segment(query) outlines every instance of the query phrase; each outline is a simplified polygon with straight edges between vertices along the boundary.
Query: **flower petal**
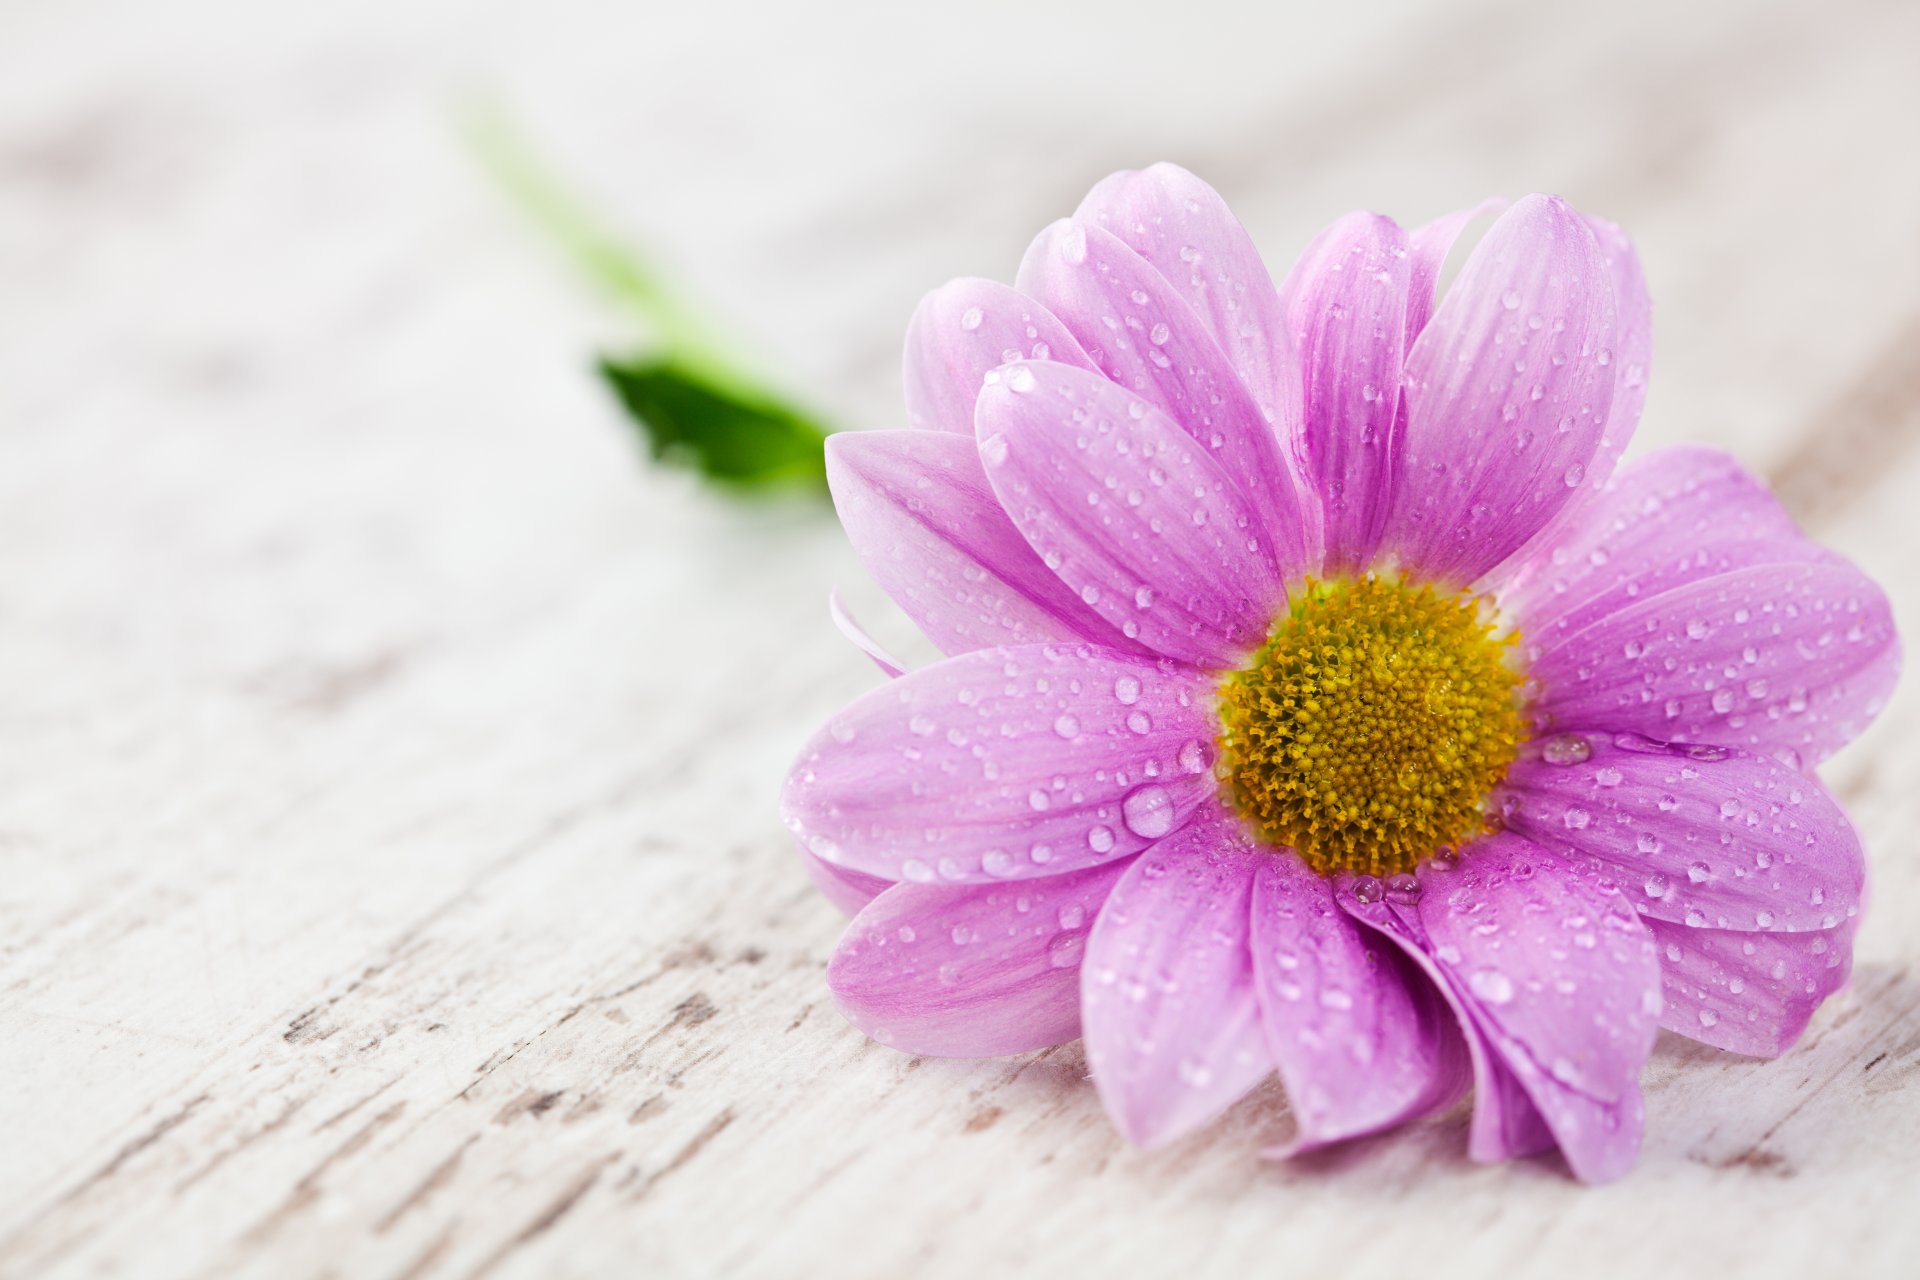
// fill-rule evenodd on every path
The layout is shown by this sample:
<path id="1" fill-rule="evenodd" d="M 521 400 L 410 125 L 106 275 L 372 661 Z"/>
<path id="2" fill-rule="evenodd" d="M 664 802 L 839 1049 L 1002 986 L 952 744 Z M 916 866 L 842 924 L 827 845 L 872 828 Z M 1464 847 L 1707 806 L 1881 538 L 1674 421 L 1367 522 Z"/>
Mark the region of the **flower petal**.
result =
<path id="1" fill-rule="evenodd" d="M 1089 938 L 1082 976 L 1083 1031 L 1090 1069 L 1105 1107 L 1124 1136 L 1137 1145 L 1153 1146 L 1175 1139 L 1214 1118 L 1268 1074 L 1273 1066 L 1264 1043 L 1248 944 L 1253 876 L 1263 852 L 1251 846 L 1234 816 L 1217 807 L 1134 861 L 1109 898 Z"/>
<path id="2" fill-rule="evenodd" d="M 1295 265 L 1282 290 L 1289 326 L 1301 371 L 1302 417 L 1294 453 L 1304 479 L 1321 500 L 1325 572 L 1350 573 L 1365 569 L 1377 550 L 1388 512 L 1394 421 L 1399 408 L 1410 266 L 1406 233 L 1388 217 L 1354 212 L 1321 231 Z"/>
<path id="3" fill-rule="evenodd" d="M 1855 737 L 1884 705 L 1899 672 L 1899 647 L 1889 603 L 1879 587 L 1838 557 L 1824 563 L 1760 565 L 1686 584 L 1625 607 L 1544 649 L 1530 641 L 1529 672 L 1542 689 L 1538 706 L 1543 726 L 1629 730 L 1667 741 L 1737 745 L 1764 754 L 1791 753 L 1797 766 L 1810 767 Z"/>
<path id="4" fill-rule="evenodd" d="M 1285 421 L 1290 405 L 1291 364 L 1286 356 L 1287 330 L 1272 279 L 1246 230 L 1213 188 L 1180 166 L 1162 162 L 1143 170 L 1118 172 L 1096 184 L 1075 212 L 1075 219 L 1111 233 L 1154 267 L 1200 318 L 1270 422 Z"/>
<path id="5" fill-rule="evenodd" d="M 1020 885 L 963 886 L 895 885 L 874 899 L 849 925 L 830 963 L 827 982 L 845 1016 L 873 1039 L 908 1053 L 953 1057 L 986 1057 L 1025 1052 L 1070 1041 L 1080 1034 L 1080 964 L 1088 930 L 1125 867 L 1118 863 Z"/>
<path id="6" fill-rule="evenodd" d="M 1729 454 L 1709 447 L 1686 445 L 1656 450 L 1626 463 L 1594 500 L 1564 511 L 1529 549 L 1495 572 L 1494 589 L 1502 609 L 1517 619 L 1522 635 L 1537 648 L 1545 648 L 1630 605 L 1691 582 L 1759 564 L 1805 562 L 1830 558 L 1806 539 L 1766 487 Z"/>
<path id="7" fill-rule="evenodd" d="M 1018 359 L 1052 360 L 1092 369 L 1093 365 L 1077 342 L 1045 306 L 1004 284 L 984 278 L 957 278 L 924 297 L 907 327 L 903 372 L 909 423 L 914 427 L 973 435 L 974 404 L 986 373 L 1000 365 Z"/>
<path id="8" fill-rule="evenodd" d="M 1661 1006 L 1659 965 L 1651 934 L 1624 895 L 1593 872 L 1512 835 L 1498 834 L 1469 847 L 1453 871 L 1426 873 L 1418 910 L 1439 965 L 1488 1031 L 1490 1041 L 1540 1111 L 1576 1174 L 1586 1181 L 1604 1181 L 1626 1172 L 1637 1152 L 1643 1113 L 1638 1080 L 1655 1038 Z"/>
<path id="9" fill-rule="evenodd" d="M 1043 564 L 1000 507 L 981 468 L 977 447 L 971 439 L 945 432 L 898 430 L 836 433 L 827 440 L 828 480 L 848 538 L 873 577 L 944 653 L 961 653 L 989 646 L 1086 638 L 1119 650 L 1138 650 L 1071 592 Z"/>
<path id="10" fill-rule="evenodd" d="M 1292 1147 L 1269 1154 L 1288 1155 L 1393 1126 L 1450 1105 L 1464 1095 L 1472 1079 L 1467 1050 L 1448 1007 L 1427 978 L 1393 948 L 1339 910 L 1330 884 L 1292 853 L 1275 850 L 1259 858 L 1255 873 L 1251 919 L 1251 949 L 1266 1041 L 1292 1102 L 1298 1128 Z"/>
<path id="11" fill-rule="evenodd" d="M 1634 434 L 1646 399 L 1652 355 L 1652 307 L 1644 272 L 1634 245 L 1621 226 L 1590 215 L 1585 219 L 1599 245 L 1611 284 L 1615 309 L 1614 345 L 1603 354 L 1613 371 L 1613 392 L 1607 422 L 1593 461 L 1586 466 L 1588 487 L 1596 491 L 1603 486 Z"/>
<path id="12" fill-rule="evenodd" d="M 1132 854 L 1178 827 L 1195 806 L 1213 794 L 1213 737 L 1202 688 L 1190 671 L 1088 647 L 1023 646 L 979 651 L 916 670 L 868 693 L 835 717 L 804 749 L 785 786 L 781 806 L 788 826 L 810 851 L 839 866 L 888 879 L 972 883 L 1059 874 Z"/>
<path id="13" fill-rule="evenodd" d="M 1541 742 L 1540 754 L 1514 764 L 1502 809 L 1508 827 L 1538 844 L 1600 861 L 1616 875 L 1642 915 L 1694 928 L 1796 932 L 1831 929 L 1857 911 L 1866 876 L 1862 848 L 1845 815 L 1817 782 L 1772 759 L 1714 745 L 1677 746 L 1630 734 L 1565 734 Z"/>
<path id="14" fill-rule="evenodd" d="M 1832 929 L 1813 933 L 1785 934 L 1693 929 L 1657 920 L 1648 921 L 1661 955 L 1665 1006 L 1661 1025 L 1682 1035 L 1733 1052 L 1769 1059 L 1787 1051 L 1800 1037 L 1817 1005 L 1847 982 L 1857 921 L 1848 919 Z"/>
<path id="15" fill-rule="evenodd" d="M 1205 324 L 1166 277 L 1110 233 L 1082 222 L 1063 219 L 1040 234 L 1023 260 L 1017 278 L 1019 288 L 1047 302 L 1107 378 L 1159 408 L 1206 449 L 1249 498 L 1269 554 L 1289 580 L 1305 570 L 1304 524 L 1278 431 L 1243 384 Z"/>
<path id="16" fill-rule="evenodd" d="M 1260 643 L 1286 598 L 1272 553 L 1242 492 L 1220 462 L 1146 401 L 1091 373 L 1052 364 L 1015 364 L 982 391 L 978 411 L 980 447 L 990 481 L 1008 515 L 1048 566 L 1086 603 L 1126 636 L 1172 658 L 1205 667 L 1227 667 Z"/>
<path id="17" fill-rule="evenodd" d="M 834 865 L 815 855 L 801 843 L 795 843 L 804 868 L 816 887 L 835 907 L 848 916 L 856 915 L 884 891 L 892 887 L 895 882 Z"/>
<path id="18" fill-rule="evenodd" d="M 1357 903 L 1350 876 L 1339 889 L 1346 910 L 1430 957 L 1459 1013 L 1484 1037 L 1470 1148 L 1476 1159 L 1497 1159 L 1534 1148 L 1540 1134 L 1511 1086 L 1517 1084 L 1579 1178 L 1593 1183 L 1623 1175 L 1637 1151 L 1645 1114 L 1637 1080 L 1654 1042 L 1661 1005 L 1659 968 L 1651 934 L 1621 893 L 1595 872 L 1511 834 L 1498 833 L 1467 848 L 1452 871 L 1429 862 L 1420 869 L 1423 891 L 1413 904 Z"/>
<path id="19" fill-rule="evenodd" d="M 1439 295 L 1439 283 L 1445 264 L 1461 235 L 1472 222 L 1481 217 L 1501 215 L 1511 206 L 1509 201 L 1498 197 L 1489 199 L 1474 207 L 1455 211 L 1416 228 L 1408 236 L 1410 269 L 1408 302 L 1406 309 L 1406 343 L 1410 346 L 1430 321 Z"/>
<path id="20" fill-rule="evenodd" d="M 837 587 L 830 590 L 828 600 L 830 618 L 843 637 L 863 653 L 889 678 L 896 678 L 905 673 L 906 667 L 886 650 L 853 616 L 847 609 Z"/>
<path id="21" fill-rule="evenodd" d="M 1336 899 L 1347 914 L 1397 946 L 1403 957 L 1415 966 L 1450 1005 L 1469 1056 L 1474 1083 L 1474 1102 L 1469 1135 L 1469 1155 L 1477 1161 L 1492 1163 L 1552 1150 L 1556 1142 L 1538 1108 L 1490 1042 L 1487 1031 L 1434 959 L 1418 912 L 1384 901 L 1371 893 L 1365 902 L 1353 895 L 1349 880 L 1336 889 Z"/>
<path id="22" fill-rule="evenodd" d="M 1401 563 L 1427 577 L 1465 585 L 1510 554 L 1540 530 L 1590 474 L 1611 406 L 1613 370 L 1598 358 L 1615 341 L 1612 291 L 1600 251 L 1585 221 L 1557 197 L 1529 196 L 1501 216 L 1478 246 L 1407 356 L 1404 441 L 1384 546 L 1399 553 Z"/>

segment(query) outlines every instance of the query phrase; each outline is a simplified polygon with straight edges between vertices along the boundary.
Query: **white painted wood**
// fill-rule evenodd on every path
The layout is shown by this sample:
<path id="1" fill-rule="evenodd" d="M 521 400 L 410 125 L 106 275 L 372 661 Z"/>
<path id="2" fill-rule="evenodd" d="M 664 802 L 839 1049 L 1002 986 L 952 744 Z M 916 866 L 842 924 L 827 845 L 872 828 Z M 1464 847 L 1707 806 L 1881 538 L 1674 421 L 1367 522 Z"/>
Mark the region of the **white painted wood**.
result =
<path id="1" fill-rule="evenodd" d="M 777 779 L 810 727 L 877 677 L 825 620 L 830 583 L 891 643 L 905 636 L 816 506 L 741 507 L 641 466 L 585 362 L 626 331 L 487 187 L 456 140 L 461 95 L 484 91 L 791 385 L 851 424 L 898 421 L 897 339 L 917 294 L 952 274 L 1010 274 L 1027 237 L 1109 168 L 1174 157 L 1219 184 L 1278 264 L 1331 214 L 1366 203 L 1414 220 L 1492 192 L 1558 188 L 1641 239 L 1660 312 L 1647 440 L 1724 443 L 1769 472 L 1816 532 L 1881 575 L 1906 619 L 1919 618 L 1920 168 L 1911 162 L 1920 10 L 1907 3 L 1526 5 L 1184 6 L 853 8 L 566 3 L 487 11 L 449 4 L 58 3 L 0 17 L 0 1129 L 0 1273 L 137 1276 L 1243 1274 L 1911 1274 L 1920 1136 L 1920 873 L 1909 853 L 1919 821 L 1920 705 L 1909 692 L 1829 771 L 1872 847 L 1877 884 L 1854 982 L 1783 1061 L 1754 1064 L 1664 1038 L 1649 1069 L 1649 1141 L 1634 1176 L 1594 1192 L 1542 1161 L 1485 1170 L 1465 1163 L 1463 1112 L 1289 1166 L 1254 1159 L 1287 1118 L 1272 1092 L 1169 1152 L 1129 1152 L 1100 1116 L 1077 1046 L 1010 1062 L 915 1061 L 863 1041 L 826 1001 L 821 972 L 840 923 L 794 865 L 773 808 Z"/>

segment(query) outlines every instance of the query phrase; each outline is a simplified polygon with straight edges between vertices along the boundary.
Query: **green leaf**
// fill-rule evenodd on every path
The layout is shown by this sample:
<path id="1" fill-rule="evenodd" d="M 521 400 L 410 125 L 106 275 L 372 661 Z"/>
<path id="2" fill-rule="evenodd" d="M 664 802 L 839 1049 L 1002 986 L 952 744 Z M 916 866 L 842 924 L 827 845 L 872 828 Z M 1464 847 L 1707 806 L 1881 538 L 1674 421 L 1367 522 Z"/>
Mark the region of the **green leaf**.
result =
<path id="1" fill-rule="evenodd" d="M 664 356 L 601 360 L 599 370 L 642 431 L 654 459 L 692 469 L 713 480 L 745 489 L 799 483 L 825 488 L 823 444 L 829 429 L 766 393 L 711 372 L 703 364 Z"/>
<path id="2" fill-rule="evenodd" d="M 801 482 L 825 492 L 824 441 L 830 430 L 743 371 L 724 343 L 672 294 L 649 264 L 610 234 L 559 185 L 496 110 L 481 102 L 467 114 L 467 133 L 476 155 L 509 195 L 583 271 L 626 305 L 645 331 L 648 355 L 600 361 L 600 372 L 640 428 L 655 460 L 690 468 L 719 483 L 754 489 Z"/>

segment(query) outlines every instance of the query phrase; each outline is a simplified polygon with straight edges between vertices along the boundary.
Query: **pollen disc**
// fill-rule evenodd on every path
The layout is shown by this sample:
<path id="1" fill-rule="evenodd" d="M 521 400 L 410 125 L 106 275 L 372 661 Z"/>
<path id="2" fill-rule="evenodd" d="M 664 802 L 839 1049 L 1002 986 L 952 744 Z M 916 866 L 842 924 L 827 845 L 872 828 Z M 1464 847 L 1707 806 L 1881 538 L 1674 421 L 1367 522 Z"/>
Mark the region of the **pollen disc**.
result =
<path id="1" fill-rule="evenodd" d="M 1306 584 L 1247 667 L 1228 675 L 1219 686 L 1223 759 L 1238 808 L 1272 843 L 1296 849 L 1322 875 L 1345 871 L 1383 876 L 1412 870 L 1417 861 L 1487 830 L 1486 804 L 1526 736 L 1518 695 L 1523 676 L 1511 660 L 1518 634 L 1501 632 L 1478 597 L 1372 575 Z"/>

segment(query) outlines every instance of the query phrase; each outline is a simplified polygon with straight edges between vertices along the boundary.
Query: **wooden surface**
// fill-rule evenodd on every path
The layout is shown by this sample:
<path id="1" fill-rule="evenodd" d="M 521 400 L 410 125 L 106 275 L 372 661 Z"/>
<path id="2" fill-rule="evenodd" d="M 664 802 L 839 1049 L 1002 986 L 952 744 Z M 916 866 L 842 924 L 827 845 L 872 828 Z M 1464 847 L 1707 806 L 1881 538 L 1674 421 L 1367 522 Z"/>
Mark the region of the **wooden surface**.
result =
<path id="1" fill-rule="evenodd" d="M 1258 7 L 976 5 L 824 12 L 815 6 L 94 4 L 16 0 L 0 10 L 0 1227 L 0 1275 L 960 1276 L 973 1274 L 1912 1275 L 1920 1184 L 1920 698 L 1912 684 L 1828 773 L 1868 839 L 1876 879 L 1853 982 L 1784 1060 L 1750 1063 L 1664 1037 L 1647 1072 L 1649 1132 L 1640 1168 L 1621 1185 L 1583 1190 L 1550 1161 L 1482 1169 L 1464 1161 L 1464 1112 L 1289 1166 L 1254 1158 L 1290 1121 L 1270 1090 L 1206 1133 L 1157 1154 L 1128 1151 L 1103 1120 L 1076 1045 L 1010 1062 L 915 1061 L 863 1040 L 827 1001 L 822 971 L 840 924 L 792 859 L 773 800 L 788 759 L 818 720 L 878 677 L 827 625 L 823 596 L 836 581 L 882 637 L 917 655 L 818 506 L 740 507 L 642 466 L 586 363 L 629 331 L 497 197 L 457 139 L 462 96 L 487 94 L 788 384 L 849 425 L 899 423 L 898 338 L 917 295 L 953 274 L 1009 275 L 1028 237 L 1108 169 L 1175 158 L 1220 186 L 1278 269 L 1325 219 L 1363 205 L 1416 221 L 1491 193 L 1548 188 L 1626 224 L 1644 248 L 1659 337 L 1643 444 L 1695 438 L 1731 447 L 1771 478 L 1813 531 L 1878 574 L 1909 626 L 1920 616 L 1920 7 L 1904 0 L 1803 5 L 1628 3 Z"/>

